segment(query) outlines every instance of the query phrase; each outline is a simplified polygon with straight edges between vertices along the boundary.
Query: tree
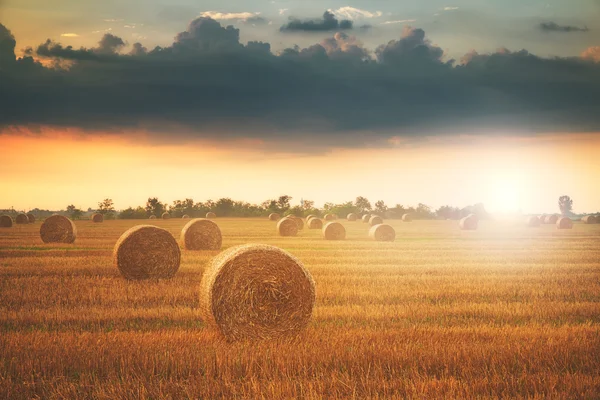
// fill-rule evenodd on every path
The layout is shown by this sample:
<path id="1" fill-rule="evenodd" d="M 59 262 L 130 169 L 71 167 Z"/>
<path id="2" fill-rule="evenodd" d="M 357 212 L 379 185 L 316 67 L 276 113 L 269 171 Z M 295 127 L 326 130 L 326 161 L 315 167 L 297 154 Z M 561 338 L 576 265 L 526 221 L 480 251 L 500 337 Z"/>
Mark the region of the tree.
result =
<path id="1" fill-rule="evenodd" d="M 107 198 L 100 202 L 98 204 L 98 212 L 104 216 L 110 218 L 114 213 L 115 212 L 113 200 L 108 198 Z"/>
<path id="2" fill-rule="evenodd" d="M 301 206 L 303 210 L 312 210 L 314 207 L 314 201 L 307 200 L 303 200 L 303 201 Z"/>
<path id="3" fill-rule="evenodd" d="M 222 198 L 217 201 L 215 205 L 214 210 L 218 216 L 224 216 L 224 217 L 232 215 L 234 207 L 234 202 L 232 199 L 228 198 Z"/>
<path id="4" fill-rule="evenodd" d="M 164 213 L 165 209 L 165 208 L 164 204 L 160 202 L 157 198 L 148 198 L 145 209 L 148 216 L 153 215 L 159 217 Z"/>
<path id="5" fill-rule="evenodd" d="M 422 203 L 419 203 L 416 210 L 416 217 L 419 219 L 429 219 L 433 218 L 433 214 L 430 207 Z"/>
<path id="6" fill-rule="evenodd" d="M 287 195 L 283 195 L 278 198 L 277 203 L 278 206 L 281 211 L 287 211 L 290 207 L 290 202 L 292 199 L 292 197 Z"/>
<path id="7" fill-rule="evenodd" d="M 367 198 L 360 196 L 358 197 L 357 197 L 354 204 L 358 212 L 362 214 L 371 211 L 372 207 L 371 204 Z"/>
<path id="8" fill-rule="evenodd" d="M 68 206 L 67 207 L 67 212 L 72 220 L 77 220 L 81 218 L 82 214 L 82 210 L 81 210 L 77 208 L 73 205 L 72 204 Z"/>
<path id="9" fill-rule="evenodd" d="M 386 212 L 388 208 L 385 204 L 383 200 L 380 200 L 375 203 L 375 211 L 382 214 Z"/>
<path id="10" fill-rule="evenodd" d="M 573 201 L 569 196 L 565 195 L 559 197 L 558 201 L 558 205 L 561 212 L 564 215 L 570 214 L 573 208 Z"/>
<path id="11" fill-rule="evenodd" d="M 131 207 L 130 207 L 120 212 L 118 216 L 119 219 L 145 219 L 147 218 L 146 209 L 140 206 L 136 208 L 135 209 Z"/>

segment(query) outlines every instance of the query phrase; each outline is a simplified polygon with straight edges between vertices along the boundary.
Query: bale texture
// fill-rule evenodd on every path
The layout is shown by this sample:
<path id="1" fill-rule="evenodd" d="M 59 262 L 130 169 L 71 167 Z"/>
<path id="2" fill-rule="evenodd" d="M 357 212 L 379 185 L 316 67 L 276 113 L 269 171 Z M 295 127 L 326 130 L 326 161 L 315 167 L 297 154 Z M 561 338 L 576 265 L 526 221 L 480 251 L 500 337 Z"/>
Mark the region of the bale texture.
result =
<path id="1" fill-rule="evenodd" d="M 209 219 L 213 219 L 217 217 L 215 213 L 211 212 L 209 212 L 206 214 L 206 218 Z"/>
<path id="2" fill-rule="evenodd" d="M 154 215 L 151 215 L 150 214 L 149 219 L 155 219 L 158 218 Z"/>
<path id="3" fill-rule="evenodd" d="M 586 224 L 596 224 L 597 222 L 597 220 L 595 216 L 591 215 L 588 215 L 582 218 L 582 222 Z"/>
<path id="4" fill-rule="evenodd" d="M 558 222 L 559 218 L 559 216 L 557 215 L 549 215 L 545 217 L 545 223 L 548 224 L 555 224 Z"/>
<path id="5" fill-rule="evenodd" d="M 220 229 L 216 223 L 207 219 L 200 218 L 192 220 L 185 225 L 181 233 L 181 243 L 184 249 L 189 250 L 220 250 L 222 245 L 222 235 Z"/>
<path id="6" fill-rule="evenodd" d="M 76 240 L 77 234 L 77 230 L 75 225 L 69 218 L 59 215 L 53 215 L 45 220 L 40 227 L 40 237 L 44 243 L 66 243 L 71 244 Z"/>
<path id="7" fill-rule="evenodd" d="M 91 220 L 95 223 L 101 223 L 104 221 L 104 217 L 103 215 L 99 213 L 96 213 L 92 215 Z"/>
<path id="8" fill-rule="evenodd" d="M 313 214 L 309 214 L 305 219 L 307 221 L 312 218 L 318 218 L 317 216 Z"/>
<path id="9" fill-rule="evenodd" d="M 297 258 L 283 250 L 273 246 L 257 244 L 248 244 L 230 248 L 214 258 L 204 273 L 200 287 L 200 311 L 205 322 L 217 330 L 228 341 L 259 339 L 272 339 L 295 336 L 309 324 L 315 302 L 315 283 L 310 273 Z"/>
<path id="10" fill-rule="evenodd" d="M 403 214 L 402 219 L 403 222 L 411 222 L 413 219 L 411 214 L 405 213 L 407 214 Z"/>
<path id="11" fill-rule="evenodd" d="M 541 223 L 538 217 L 534 216 L 531 216 L 526 219 L 526 226 L 529 227 L 539 227 Z"/>
<path id="12" fill-rule="evenodd" d="M 365 214 L 364 216 L 363 214 L 362 221 L 364 223 L 369 223 L 371 216 L 370 214 Z"/>
<path id="13" fill-rule="evenodd" d="M 297 225 L 298 226 L 298 230 L 303 230 L 304 228 L 304 221 L 300 218 L 293 215 L 288 215 L 286 218 L 292 219 Z"/>
<path id="14" fill-rule="evenodd" d="M 344 240 L 346 236 L 346 231 L 343 225 L 337 222 L 329 222 L 322 228 L 322 232 L 323 236 L 326 240 Z"/>
<path id="15" fill-rule="evenodd" d="M 31 213 L 28 213 L 27 216 L 30 224 L 31 224 L 35 223 L 36 219 L 35 215 Z"/>
<path id="16" fill-rule="evenodd" d="M 381 217 L 377 216 L 372 216 L 369 221 L 369 223 L 371 227 L 376 225 L 383 224 L 383 220 Z"/>
<path id="17" fill-rule="evenodd" d="M 0 227 L 4 228 L 8 228 L 12 227 L 13 223 L 13 221 L 11 217 L 7 215 L 4 215 L 0 216 Z"/>
<path id="18" fill-rule="evenodd" d="M 392 226 L 385 224 L 380 224 L 374 226 L 370 228 L 369 233 L 369 237 L 377 241 L 386 241 L 393 242 L 396 236 L 396 232 Z"/>
<path id="19" fill-rule="evenodd" d="M 176 239 L 166 230 L 152 225 L 140 225 L 131 228 L 121 235 L 114 248 L 113 259 L 114 264 L 126 279 L 134 280 L 168 278 L 173 277 L 179 268 L 181 254 Z"/>
<path id="20" fill-rule="evenodd" d="M 459 228 L 462 230 L 476 230 L 478 227 L 478 221 L 477 217 L 472 214 L 468 216 L 463 218 L 459 221 Z"/>
<path id="21" fill-rule="evenodd" d="M 573 223 L 571 219 L 566 217 L 562 217 L 557 220 L 556 225 L 557 229 L 572 229 L 573 227 Z"/>
<path id="22" fill-rule="evenodd" d="M 357 215 L 354 213 L 349 213 L 347 216 L 347 220 L 352 222 L 357 220 Z"/>
<path id="23" fill-rule="evenodd" d="M 189 215 L 185 214 L 182 216 L 182 219 L 188 219 L 191 217 Z"/>
<path id="24" fill-rule="evenodd" d="M 28 224 L 29 222 L 29 220 L 26 214 L 21 213 L 17 215 L 15 219 L 16 224 Z"/>
<path id="25" fill-rule="evenodd" d="M 168 212 L 164 212 L 161 216 L 162 219 L 165 220 L 170 219 L 171 217 L 169 213 Z"/>
<path id="26" fill-rule="evenodd" d="M 307 223 L 308 229 L 322 229 L 323 227 L 323 223 L 321 219 L 314 217 L 310 219 L 309 219 Z"/>
<path id="27" fill-rule="evenodd" d="M 277 213 L 271 213 L 269 216 L 269 220 L 274 221 L 278 221 L 280 219 L 280 215 Z"/>
<path id="28" fill-rule="evenodd" d="M 330 214 L 325 214 L 324 216 L 324 220 L 329 221 L 333 221 L 335 219 L 334 215 L 329 213 Z"/>
<path id="29" fill-rule="evenodd" d="M 289 236 L 296 236 L 298 232 L 298 224 L 293 219 L 287 218 L 283 218 L 278 222 L 277 227 L 277 231 L 280 236 L 288 237 Z"/>

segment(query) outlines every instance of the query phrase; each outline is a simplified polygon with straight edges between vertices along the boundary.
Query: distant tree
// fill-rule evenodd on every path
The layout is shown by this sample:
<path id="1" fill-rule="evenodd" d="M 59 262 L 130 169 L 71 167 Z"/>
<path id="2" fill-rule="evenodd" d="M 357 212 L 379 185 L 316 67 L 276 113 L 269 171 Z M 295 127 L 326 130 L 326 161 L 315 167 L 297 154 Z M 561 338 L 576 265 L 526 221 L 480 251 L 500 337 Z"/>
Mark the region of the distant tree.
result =
<path id="1" fill-rule="evenodd" d="M 358 197 L 357 197 L 354 203 L 355 206 L 358 212 L 362 214 L 366 212 L 371 211 L 372 207 L 371 204 L 367 198 L 360 196 Z"/>
<path id="2" fill-rule="evenodd" d="M 430 207 L 422 203 L 419 203 L 416 209 L 415 213 L 417 218 L 420 219 L 432 219 L 434 216 L 432 212 Z"/>
<path id="3" fill-rule="evenodd" d="M 435 213 L 438 218 L 446 220 L 447 219 L 459 219 L 460 215 L 460 209 L 456 207 L 445 205 L 437 209 Z"/>
<path id="4" fill-rule="evenodd" d="M 280 211 L 287 211 L 290 207 L 290 202 L 292 199 L 292 197 L 287 195 L 283 195 L 278 198 L 277 203 L 278 207 Z"/>
<path id="5" fill-rule="evenodd" d="M 109 219 L 112 218 L 115 212 L 114 204 L 112 199 L 107 198 L 100 202 L 98 204 L 98 213 L 102 214 L 105 217 Z"/>
<path id="6" fill-rule="evenodd" d="M 140 206 L 136 208 L 135 209 L 131 207 L 121 211 L 118 216 L 119 219 L 146 219 L 147 217 L 146 209 Z"/>
<path id="7" fill-rule="evenodd" d="M 70 217 L 72 220 L 76 220 L 80 219 L 83 213 L 82 210 L 81 210 L 77 208 L 73 205 L 72 204 L 68 206 L 67 207 L 67 212 Z"/>
<path id="8" fill-rule="evenodd" d="M 145 209 L 146 211 L 147 216 L 154 215 L 158 217 L 159 217 L 164 213 L 165 209 L 165 205 L 158 200 L 158 198 L 148 198 Z"/>
<path id="9" fill-rule="evenodd" d="M 173 217 L 180 217 L 184 215 L 193 216 L 195 209 L 195 205 L 193 199 L 188 198 L 184 200 L 174 200 L 172 207 L 171 205 L 169 211 Z"/>
<path id="10" fill-rule="evenodd" d="M 304 211 L 303 207 L 299 206 L 295 206 L 290 208 L 285 212 L 285 215 L 294 215 L 298 217 L 303 217 L 304 215 Z"/>
<path id="11" fill-rule="evenodd" d="M 303 200 L 302 204 L 301 206 L 303 210 L 310 210 L 314 209 L 314 201 L 307 200 Z"/>
<path id="12" fill-rule="evenodd" d="M 344 203 L 331 205 L 328 210 L 329 213 L 333 213 L 337 215 L 341 218 L 346 218 L 346 216 L 350 213 L 356 213 L 357 211 L 357 207 L 353 204 L 352 200 Z"/>
<path id="13" fill-rule="evenodd" d="M 375 203 L 375 210 L 377 213 L 384 214 L 388 209 L 383 200 L 380 200 Z"/>
<path id="14" fill-rule="evenodd" d="M 573 200 L 568 196 L 564 195 L 559 197 L 558 201 L 558 205 L 560 210 L 563 215 L 566 215 L 572 212 L 573 206 Z"/>
<path id="15" fill-rule="evenodd" d="M 218 216 L 230 216 L 233 214 L 234 206 L 234 202 L 232 199 L 228 198 L 222 198 L 217 201 L 215 205 L 214 210 Z"/>

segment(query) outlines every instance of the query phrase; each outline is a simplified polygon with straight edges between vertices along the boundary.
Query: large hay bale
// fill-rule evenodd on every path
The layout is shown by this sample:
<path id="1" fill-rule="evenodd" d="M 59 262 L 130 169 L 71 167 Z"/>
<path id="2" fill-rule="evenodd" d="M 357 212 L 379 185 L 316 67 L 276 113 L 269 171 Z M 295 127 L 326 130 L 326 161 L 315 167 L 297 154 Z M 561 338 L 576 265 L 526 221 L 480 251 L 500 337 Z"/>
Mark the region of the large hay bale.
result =
<path id="1" fill-rule="evenodd" d="M 547 215 L 545 218 L 545 223 L 548 224 L 555 224 L 558 222 L 559 218 L 559 216 L 555 214 L 553 215 Z"/>
<path id="2" fill-rule="evenodd" d="M 369 237 L 377 241 L 394 241 L 396 236 L 396 232 L 392 226 L 385 224 L 377 224 L 379 225 L 372 226 L 369 231 Z"/>
<path id="3" fill-rule="evenodd" d="M 200 311 L 205 322 L 216 329 L 229 341 L 249 339 L 271 339 L 296 336 L 310 321 L 315 302 L 315 283 L 310 273 L 297 258 L 285 251 L 273 246 L 257 244 L 248 244 L 230 248 L 214 258 L 204 273 L 200 287 Z"/>
<path id="4" fill-rule="evenodd" d="M 30 225 L 31 224 L 35 223 L 36 219 L 35 215 L 31 213 L 27 213 L 26 215 L 27 215 Z"/>
<path id="5" fill-rule="evenodd" d="M 270 219 L 268 220 L 274 221 L 278 221 L 280 218 L 280 214 L 276 213 L 271 213 L 268 218 Z"/>
<path id="6" fill-rule="evenodd" d="M 59 215 L 53 215 L 45 220 L 40 227 L 40 237 L 44 243 L 66 243 L 71 244 L 76 240 L 77 234 L 77 230 L 75 225 L 69 218 Z"/>
<path id="7" fill-rule="evenodd" d="M 188 219 L 191 217 L 189 215 L 185 214 L 182 216 L 182 219 Z"/>
<path id="8" fill-rule="evenodd" d="M 459 228 L 462 230 L 476 230 L 478 227 L 478 220 L 476 216 L 472 214 L 468 216 L 463 218 L 459 221 Z"/>
<path id="9" fill-rule="evenodd" d="M 404 215 L 403 213 L 402 220 L 404 222 L 411 222 L 413 219 L 411 214 L 407 213 L 405 213 Z"/>
<path id="10" fill-rule="evenodd" d="M 582 222 L 586 224 L 596 224 L 597 222 L 597 220 L 595 216 L 591 215 L 588 215 L 582 218 Z"/>
<path id="11" fill-rule="evenodd" d="M 539 227 L 541 223 L 538 217 L 534 216 L 531 216 L 526 219 L 526 226 L 529 227 Z"/>
<path id="12" fill-rule="evenodd" d="M 365 214 L 364 216 L 363 214 L 362 221 L 364 223 L 369 223 L 371 216 L 370 214 Z"/>
<path id="13" fill-rule="evenodd" d="M 370 217 L 369 223 L 371 227 L 379 224 L 383 224 L 383 219 L 380 217 L 375 215 Z"/>
<path id="14" fill-rule="evenodd" d="M 357 220 L 357 215 L 354 213 L 349 213 L 347 216 L 347 220 L 352 222 Z"/>
<path id="15" fill-rule="evenodd" d="M 298 232 L 298 224 L 293 219 L 287 218 L 282 218 L 277 224 L 277 231 L 280 236 L 288 237 L 289 236 L 296 236 Z"/>
<path id="16" fill-rule="evenodd" d="M 317 216 L 313 214 L 309 214 L 309 215 L 305 217 L 305 220 L 308 222 L 309 219 L 314 218 L 318 218 Z"/>
<path id="17" fill-rule="evenodd" d="M 556 225 L 557 229 L 572 229 L 573 227 L 573 223 L 571 219 L 567 217 L 562 217 L 557 220 Z"/>
<path id="18" fill-rule="evenodd" d="M 171 217 L 169 213 L 168 212 L 164 212 L 161 216 L 162 219 L 165 220 L 170 219 Z"/>
<path id="19" fill-rule="evenodd" d="M 91 220 L 95 223 L 101 223 L 104 221 L 104 217 L 102 214 L 98 213 L 94 213 L 91 217 Z"/>
<path id="20" fill-rule="evenodd" d="M 346 236 L 346 231 L 343 225 L 337 222 L 329 222 L 322 228 L 322 232 L 323 236 L 326 240 L 344 240 Z"/>
<path id="21" fill-rule="evenodd" d="M 325 214 L 323 218 L 326 221 L 333 221 L 335 218 L 333 214 L 329 213 L 327 214 Z"/>
<path id="22" fill-rule="evenodd" d="M 215 219 L 217 217 L 215 213 L 213 212 L 209 212 L 206 214 L 206 218 L 209 219 Z"/>
<path id="23" fill-rule="evenodd" d="M 222 235 L 220 229 L 216 223 L 207 219 L 200 218 L 192 220 L 185 225 L 181 233 L 181 243 L 184 249 L 189 250 L 220 250 L 222 245 Z"/>
<path id="24" fill-rule="evenodd" d="M 17 215 L 15 219 L 16 224 L 28 224 L 29 222 L 29 220 L 26 214 L 22 213 L 21 213 Z"/>
<path id="25" fill-rule="evenodd" d="M 307 223 L 308 230 L 309 229 L 322 229 L 323 225 L 323 223 L 321 219 L 314 217 L 310 219 L 309 219 Z"/>
<path id="26" fill-rule="evenodd" d="M 181 255 L 179 246 L 176 240 L 167 230 L 152 225 L 140 225 L 132 228 L 123 233 L 115 245 L 113 253 L 113 260 L 114 264 L 125 278 L 132 280 L 168 278 L 173 277 L 179 268 Z"/>
<path id="27" fill-rule="evenodd" d="M 158 218 L 154 215 L 151 215 L 150 214 L 149 219 L 155 219 Z"/>
<path id="28" fill-rule="evenodd" d="M 1 216 L 0 217 L 0 227 L 4 228 L 8 228 L 12 227 L 13 223 L 13 219 L 8 215 L 3 215 Z"/>
<path id="29" fill-rule="evenodd" d="M 297 225 L 298 226 L 298 230 L 303 230 L 304 228 L 304 221 L 300 218 L 296 216 L 292 215 L 288 215 L 286 218 L 292 219 Z"/>

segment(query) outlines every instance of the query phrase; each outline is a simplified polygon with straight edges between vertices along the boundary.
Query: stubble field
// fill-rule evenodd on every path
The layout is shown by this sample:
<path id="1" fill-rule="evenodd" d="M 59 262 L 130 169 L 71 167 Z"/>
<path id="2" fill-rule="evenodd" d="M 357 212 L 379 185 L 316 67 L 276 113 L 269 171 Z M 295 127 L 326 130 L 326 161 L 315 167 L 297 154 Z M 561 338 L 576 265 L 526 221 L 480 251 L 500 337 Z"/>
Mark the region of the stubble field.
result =
<path id="1" fill-rule="evenodd" d="M 96 398 L 100 399 L 259 398 L 464 398 L 468 397 L 597 398 L 600 392 L 600 225 L 575 224 L 573 231 L 558 231 L 552 224 L 533 229 L 507 222 L 482 222 L 477 232 L 460 232 L 455 221 L 388 221 L 397 231 L 395 243 L 377 243 L 367 239 L 367 223 L 342 221 L 349 233 L 345 242 L 323 241 L 319 230 L 303 230 L 298 238 L 276 237 L 274 221 L 251 219 L 216 219 L 224 235 L 223 248 L 246 243 L 264 243 L 278 246 L 297 256 L 313 274 L 317 289 L 317 302 L 309 328 L 292 341 L 226 343 L 203 324 L 198 308 L 198 289 L 204 268 L 216 252 L 182 252 L 182 266 L 173 280 L 130 282 L 122 278 L 112 263 L 112 249 L 119 236 L 129 227 L 149 221 L 106 221 L 100 225 L 78 220 L 79 237 L 74 245 L 45 245 L 39 238 L 39 223 L 0 230 L 0 398 Z M 177 239 L 186 220 L 151 221 L 171 231 Z"/>

